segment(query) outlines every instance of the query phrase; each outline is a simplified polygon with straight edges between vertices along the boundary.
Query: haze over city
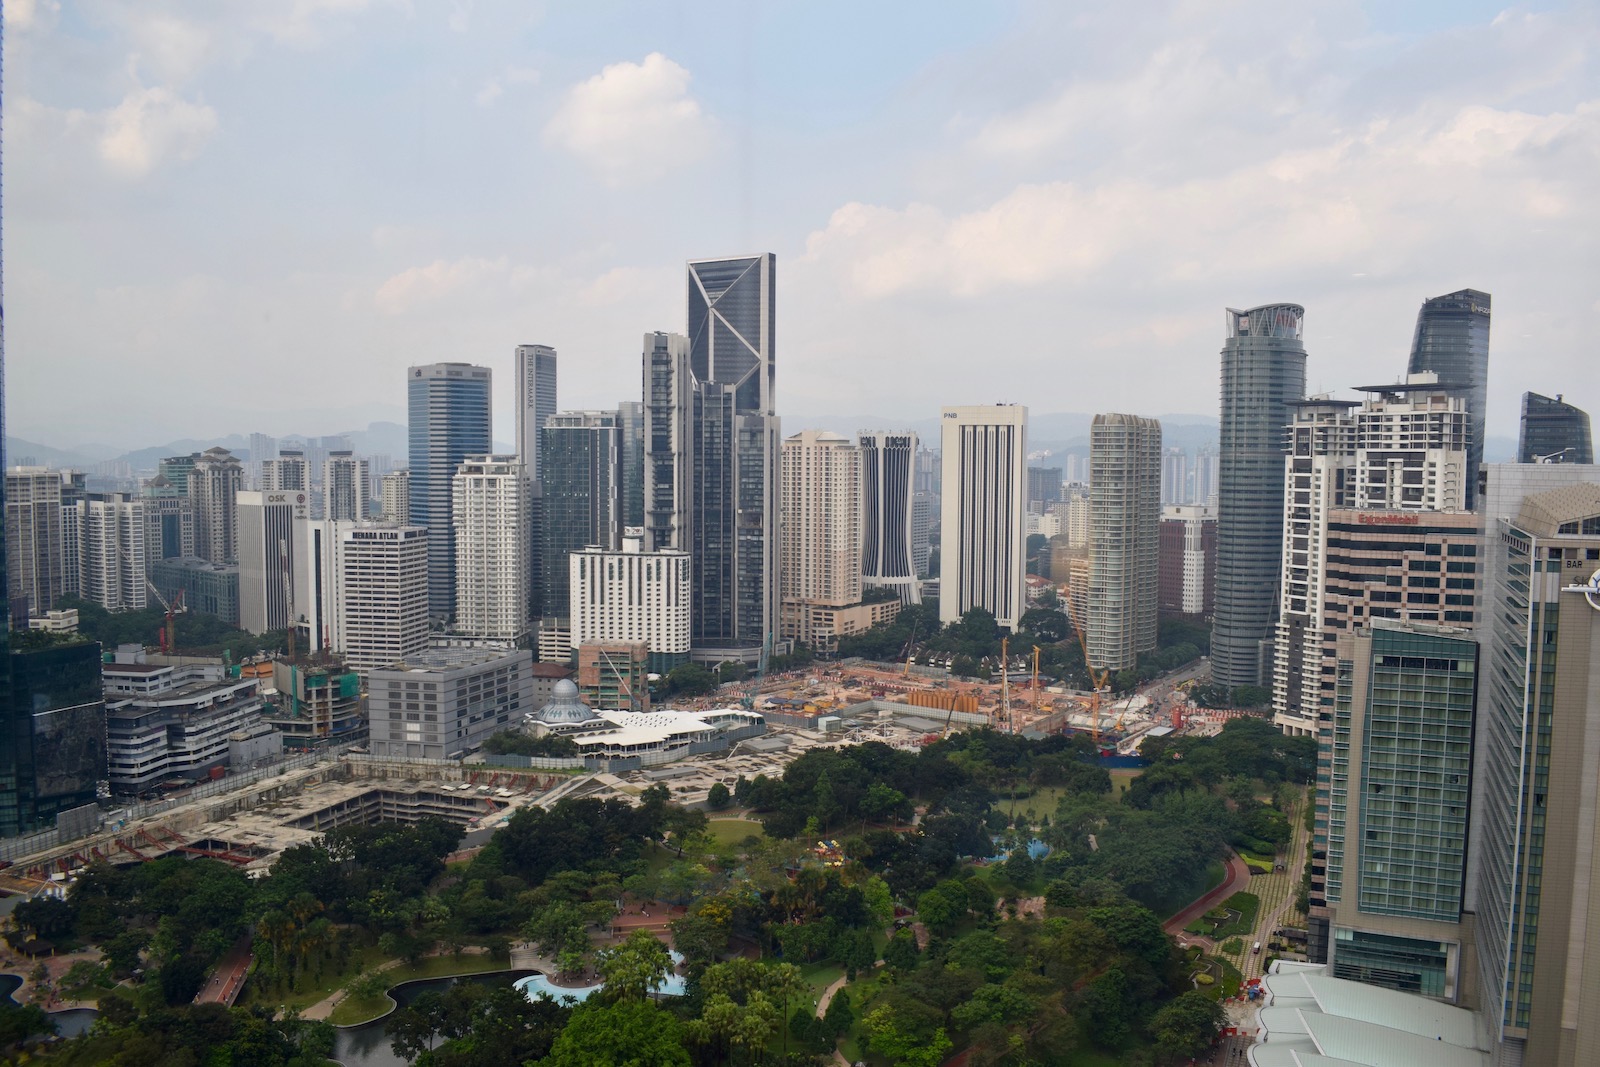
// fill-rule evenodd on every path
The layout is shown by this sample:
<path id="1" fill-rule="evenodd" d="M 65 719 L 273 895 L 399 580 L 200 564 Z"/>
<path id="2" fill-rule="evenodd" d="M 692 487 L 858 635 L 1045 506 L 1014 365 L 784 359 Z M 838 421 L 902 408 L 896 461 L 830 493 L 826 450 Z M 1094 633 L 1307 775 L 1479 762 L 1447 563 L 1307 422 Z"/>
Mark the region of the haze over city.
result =
<path id="1" fill-rule="evenodd" d="M 1471 286 L 1495 294 L 1489 433 L 1511 436 L 1521 390 L 1573 391 L 1592 380 L 1597 154 L 1596 10 L 1585 4 L 1162 3 L 1131 14 L 1121 5 L 883 5 L 555 5 L 361 2 L 135 4 L 35 2 L 6 4 L 9 433 L 64 448 L 94 442 L 127 448 L 228 433 L 330 433 L 403 416 L 403 368 L 442 359 L 486 364 L 509 387 L 513 345 L 538 341 L 563 352 L 562 405 L 599 408 L 638 394 L 640 333 L 682 329 L 685 259 L 770 249 L 779 258 L 778 409 L 789 431 L 822 414 L 927 420 L 946 402 L 1026 401 L 1034 411 L 1216 412 L 1222 309 L 1282 300 L 1305 304 L 1309 391 L 1393 380 L 1424 297 Z M 495 438 L 510 437 L 510 389 L 497 389 Z"/>

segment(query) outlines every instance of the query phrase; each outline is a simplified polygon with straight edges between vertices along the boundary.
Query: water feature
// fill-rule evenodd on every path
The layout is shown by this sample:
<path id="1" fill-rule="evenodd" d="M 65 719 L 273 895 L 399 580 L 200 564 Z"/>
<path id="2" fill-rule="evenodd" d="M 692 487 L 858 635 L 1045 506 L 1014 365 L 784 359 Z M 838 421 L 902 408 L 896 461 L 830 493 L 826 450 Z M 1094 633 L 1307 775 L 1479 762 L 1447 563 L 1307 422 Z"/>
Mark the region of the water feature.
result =
<path id="1" fill-rule="evenodd" d="M 64 1038 L 77 1037 L 88 1030 L 100 1013 L 95 1008 L 70 1008 L 47 1013 L 50 1020 L 55 1025 L 60 1036 Z M 23 983 L 23 977 L 10 973 L 0 973 L 0 1002 L 17 1005 L 12 995 Z"/>
<path id="2" fill-rule="evenodd" d="M 388 1019 L 388 1015 L 360 1025 L 337 1028 L 334 1058 L 347 1067 L 406 1067 L 406 1061 L 394 1055 L 386 1032 Z M 462 980 L 492 987 L 512 985 L 536 972 L 519 969 L 493 972 L 484 974 L 419 980 L 404 983 L 390 990 L 388 995 L 401 1007 L 408 1006 L 423 992 L 431 989 L 441 991 Z"/>
<path id="3" fill-rule="evenodd" d="M 603 983 L 574 987 L 555 985 L 544 973 L 537 972 L 514 983 L 515 987 L 531 999 L 542 994 L 558 1001 L 567 998 L 581 1002 L 603 987 Z M 687 982 L 685 977 L 675 970 L 683 963 L 684 957 L 674 949 L 669 951 L 674 969 L 652 990 L 656 995 L 680 997 L 685 995 Z"/>

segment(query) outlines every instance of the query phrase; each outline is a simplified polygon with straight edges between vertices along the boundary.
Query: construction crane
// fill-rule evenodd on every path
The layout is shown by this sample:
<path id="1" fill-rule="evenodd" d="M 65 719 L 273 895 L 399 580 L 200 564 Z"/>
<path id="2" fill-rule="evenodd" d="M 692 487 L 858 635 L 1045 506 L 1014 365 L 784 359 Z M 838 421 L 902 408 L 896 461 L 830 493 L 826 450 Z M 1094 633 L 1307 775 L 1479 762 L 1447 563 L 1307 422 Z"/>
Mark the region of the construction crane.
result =
<path id="1" fill-rule="evenodd" d="M 909 670 L 913 660 L 915 652 L 915 643 L 920 624 L 920 617 L 914 620 L 913 630 L 906 646 L 906 657 L 903 672 L 903 677 L 909 677 Z"/>
<path id="2" fill-rule="evenodd" d="M 165 611 L 163 628 L 160 633 L 160 646 L 163 654 L 177 655 L 175 621 L 176 615 L 186 611 L 183 601 L 183 590 L 179 590 L 169 603 L 157 587 L 147 579 L 146 584 Z"/>
<path id="3" fill-rule="evenodd" d="M 773 634 L 769 631 L 766 635 L 759 657 L 757 670 L 751 685 L 747 689 L 745 697 L 741 701 L 742 706 L 748 710 L 753 710 L 766 674 L 773 641 Z"/>
<path id="4" fill-rule="evenodd" d="M 1032 651 L 1032 677 L 1033 703 L 1036 715 L 1040 707 L 1039 694 L 1039 680 L 1040 646 L 1034 645 Z"/>
<path id="5" fill-rule="evenodd" d="M 1069 615 L 1070 620 L 1084 655 L 1085 670 L 1091 682 L 1092 687 L 1091 706 L 1092 728 L 1092 737 L 1097 750 L 1100 742 L 1100 707 L 1102 695 L 1107 689 L 1107 684 L 1111 672 L 1107 669 L 1097 669 L 1091 665 L 1085 634 L 1077 619 Z"/>
<path id="6" fill-rule="evenodd" d="M 279 538 L 278 543 L 280 558 L 284 561 L 282 577 L 285 605 L 285 615 L 287 622 L 287 647 L 288 661 L 292 664 L 295 660 L 295 639 L 297 627 L 294 615 L 292 578 L 287 544 L 285 539 Z"/>
<path id="7" fill-rule="evenodd" d="M 1002 638 L 1002 680 L 1002 693 L 1001 718 L 1007 732 L 1014 732 L 1011 727 L 1010 714 L 1008 635 Z"/>

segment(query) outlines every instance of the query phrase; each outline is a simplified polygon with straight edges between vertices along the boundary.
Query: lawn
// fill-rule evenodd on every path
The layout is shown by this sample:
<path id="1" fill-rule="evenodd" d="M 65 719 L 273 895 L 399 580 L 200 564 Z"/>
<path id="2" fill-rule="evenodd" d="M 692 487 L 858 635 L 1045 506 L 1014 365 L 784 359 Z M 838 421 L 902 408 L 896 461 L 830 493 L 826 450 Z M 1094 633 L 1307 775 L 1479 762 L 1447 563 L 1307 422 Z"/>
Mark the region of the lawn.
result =
<path id="1" fill-rule="evenodd" d="M 239 1001 L 239 1006 L 248 1006 L 254 1003 L 265 1004 L 275 1007 L 304 1009 L 323 1000 L 341 988 L 351 979 L 366 970 L 382 963 L 387 957 L 374 945 L 357 947 L 351 951 L 345 967 L 337 973 L 325 969 L 321 981 L 306 981 L 304 990 L 297 992 L 280 992 L 260 990 L 253 980 L 247 981 Z"/>
<path id="2" fill-rule="evenodd" d="M 1261 902 L 1257 896 L 1248 892 L 1237 892 L 1214 909 L 1185 928 L 1190 932 L 1203 935 L 1218 940 L 1252 934 Z"/>
<path id="3" fill-rule="evenodd" d="M 1114 794 L 1120 798 L 1122 794 L 1126 792 L 1133 779 L 1142 773 L 1142 769 L 1134 768 L 1120 768 L 1109 771 Z"/>
<path id="4" fill-rule="evenodd" d="M 740 818 L 714 818 L 709 821 L 707 829 L 709 834 L 720 846 L 731 847 L 739 844 L 752 835 L 758 837 L 764 836 L 764 828 L 759 821 Z"/>
<path id="5" fill-rule="evenodd" d="M 383 972 L 390 988 L 414 980 L 486 973 L 511 969 L 509 962 L 494 960 L 484 954 L 464 954 L 459 957 L 452 955 L 426 957 L 414 965 L 403 964 Z M 329 1020 L 337 1025 L 357 1025 L 386 1013 L 392 1005 L 390 998 L 385 995 L 373 1000 L 358 1001 L 349 997 L 342 999 L 334 1008 Z"/>

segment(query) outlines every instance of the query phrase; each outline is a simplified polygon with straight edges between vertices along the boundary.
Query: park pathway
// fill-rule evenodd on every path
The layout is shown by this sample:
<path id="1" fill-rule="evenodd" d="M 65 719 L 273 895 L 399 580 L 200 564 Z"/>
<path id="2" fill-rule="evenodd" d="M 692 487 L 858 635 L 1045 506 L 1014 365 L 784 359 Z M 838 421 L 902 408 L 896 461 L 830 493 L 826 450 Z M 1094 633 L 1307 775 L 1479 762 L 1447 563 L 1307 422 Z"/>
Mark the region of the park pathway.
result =
<path id="1" fill-rule="evenodd" d="M 1234 893 L 1252 888 L 1252 879 L 1248 867 L 1240 857 L 1230 852 L 1227 864 L 1228 876 L 1221 885 L 1207 892 L 1163 923 L 1163 929 L 1183 942 L 1209 943 L 1209 939 L 1185 933 L 1185 927 Z"/>

